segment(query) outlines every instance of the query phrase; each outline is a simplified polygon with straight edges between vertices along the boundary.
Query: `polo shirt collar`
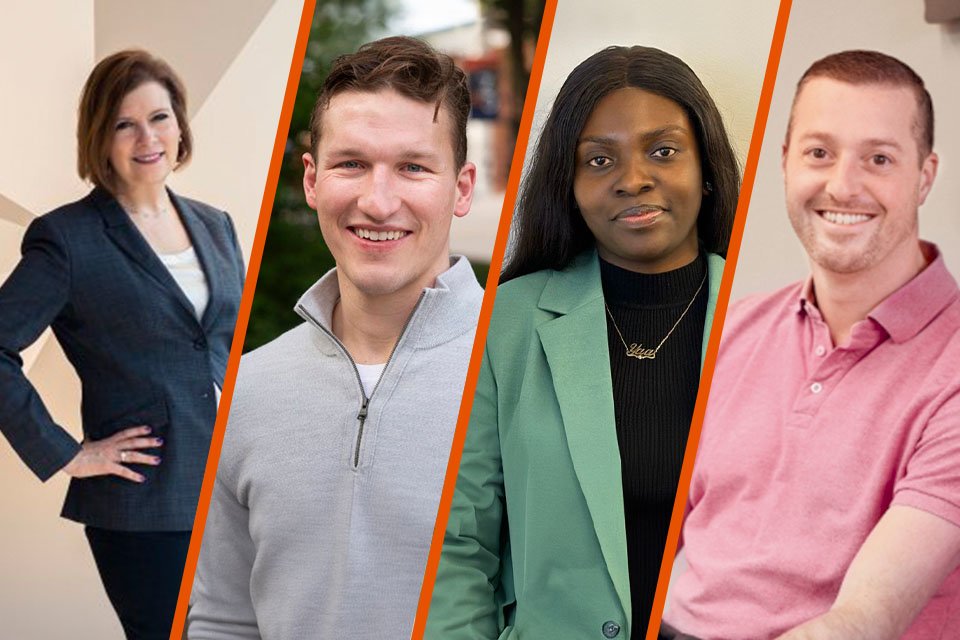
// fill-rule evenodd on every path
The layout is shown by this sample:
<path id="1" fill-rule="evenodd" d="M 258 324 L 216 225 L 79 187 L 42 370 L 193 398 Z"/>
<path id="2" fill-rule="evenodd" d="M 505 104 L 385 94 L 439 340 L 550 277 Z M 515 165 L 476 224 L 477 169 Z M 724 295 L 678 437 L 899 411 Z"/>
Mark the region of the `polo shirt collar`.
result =
<path id="1" fill-rule="evenodd" d="M 893 341 L 899 343 L 907 341 L 915 336 L 960 295 L 957 283 L 946 267 L 941 253 L 935 244 L 922 241 L 924 254 L 934 258 L 920 273 L 878 304 L 868 315 L 885 330 Z M 798 313 L 810 315 L 815 318 L 822 317 L 814 301 L 812 276 L 808 276 L 799 292 Z"/>
<path id="2" fill-rule="evenodd" d="M 894 342 L 904 342 L 915 336 L 960 295 L 956 282 L 947 269 L 940 251 L 934 244 L 923 242 L 924 255 L 933 255 L 933 259 L 926 268 L 899 289 L 882 301 L 869 315 L 886 330 Z"/>

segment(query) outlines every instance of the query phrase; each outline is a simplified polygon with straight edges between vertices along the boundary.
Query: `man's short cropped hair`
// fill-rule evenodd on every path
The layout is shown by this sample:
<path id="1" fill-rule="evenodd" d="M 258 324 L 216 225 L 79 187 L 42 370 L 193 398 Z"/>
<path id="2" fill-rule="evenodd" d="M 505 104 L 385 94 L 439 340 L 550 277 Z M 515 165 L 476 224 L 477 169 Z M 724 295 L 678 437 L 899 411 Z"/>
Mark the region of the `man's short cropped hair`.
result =
<path id="1" fill-rule="evenodd" d="M 452 139 L 455 162 L 458 169 L 465 165 L 467 149 L 466 126 L 471 106 L 468 84 L 465 74 L 449 56 L 438 52 L 425 42 L 407 36 L 394 36 L 362 45 L 356 53 L 341 55 L 334 59 L 332 68 L 321 88 L 310 119 L 311 152 L 315 157 L 322 130 L 322 114 L 334 96 L 345 91 L 375 92 L 384 89 L 391 89 L 409 98 L 423 102 L 435 104 L 434 123 L 438 119 L 440 108 L 447 107 L 452 123 Z"/>
<path id="2" fill-rule="evenodd" d="M 815 78 L 828 78 L 854 85 L 877 85 L 908 88 L 914 93 L 917 105 L 917 119 L 914 126 L 921 161 L 932 151 L 934 139 L 934 117 L 931 97 L 925 86 L 923 79 L 909 66 L 896 58 L 876 51 L 860 50 L 851 50 L 832 54 L 813 63 L 799 80 L 793 103 L 786 139 L 788 144 L 792 127 L 793 110 L 805 84 Z"/>

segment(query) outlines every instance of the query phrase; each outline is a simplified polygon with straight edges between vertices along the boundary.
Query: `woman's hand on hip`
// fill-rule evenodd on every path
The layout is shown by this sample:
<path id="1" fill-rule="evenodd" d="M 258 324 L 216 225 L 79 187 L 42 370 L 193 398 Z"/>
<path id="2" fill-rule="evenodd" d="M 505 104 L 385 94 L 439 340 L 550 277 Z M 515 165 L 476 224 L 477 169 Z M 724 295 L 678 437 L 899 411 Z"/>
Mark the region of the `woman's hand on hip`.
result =
<path id="1" fill-rule="evenodd" d="M 125 465 L 131 464 L 144 464 L 153 466 L 160 465 L 161 457 L 140 451 L 146 449 L 153 449 L 163 445 L 162 437 L 150 437 L 151 427 L 142 425 L 125 429 L 101 440 L 83 442 L 81 450 L 62 470 L 72 477 L 77 478 L 106 475 L 115 475 L 133 482 L 143 482 L 146 478 Z"/>

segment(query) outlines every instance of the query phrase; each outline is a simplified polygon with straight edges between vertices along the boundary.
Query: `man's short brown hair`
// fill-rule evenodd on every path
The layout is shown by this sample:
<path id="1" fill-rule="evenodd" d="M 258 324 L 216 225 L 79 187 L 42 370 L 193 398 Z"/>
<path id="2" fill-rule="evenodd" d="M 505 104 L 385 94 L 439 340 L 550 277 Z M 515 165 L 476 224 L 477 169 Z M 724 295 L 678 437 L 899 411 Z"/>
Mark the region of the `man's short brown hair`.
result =
<path id="1" fill-rule="evenodd" d="M 394 36 L 362 45 L 357 52 L 337 57 L 320 91 L 310 119 L 311 151 L 315 158 L 321 132 L 322 114 L 336 94 L 347 91 L 375 92 L 384 89 L 392 89 L 404 96 L 426 103 L 435 103 L 434 122 L 438 119 L 440 108 L 447 107 L 453 125 L 452 138 L 455 162 L 458 169 L 464 165 L 467 151 L 466 126 L 471 106 L 469 91 L 465 74 L 454 62 L 450 56 L 440 53 L 427 44 L 417 39 L 403 36 Z"/>
<path id="2" fill-rule="evenodd" d="M 132 49 L 114 53 L 99 62 L 88 77 L 80 99 L 77 134 L 78 148 L 78 173 L 82 179 L 88 179 L 94 184 L 115 193 L 119 185 L 109 159 L 116 121 L 122 101 L 131 92 L 147 82 L 157 82 L 167 90 L 181 134 L 177 157 L 178 168 L 188 162 L 192 152 L 192 137 L 187 116 L 186 95 L 183 83 L 167 63 L 142 50 Z"/>
<path id="3" fill-rule="evenodd" d="M 815 62 L 810 66 L 799 80 L 794 98 L 785 140 L 789 143 L 793 120 L 793 111 L 805 84 L 815 78 L 823 77 L 855 85 L 878 85 L 911 89 L 915 95 L 917 106 L 917 117 L 914 127 L 921 162 L 932 151 L 934 138 L 934 119 L 932 101 L 922 78 L 910 67 L 896 58 L 876 51 L 860 50 L 851 50 L 830 55 Z"/>

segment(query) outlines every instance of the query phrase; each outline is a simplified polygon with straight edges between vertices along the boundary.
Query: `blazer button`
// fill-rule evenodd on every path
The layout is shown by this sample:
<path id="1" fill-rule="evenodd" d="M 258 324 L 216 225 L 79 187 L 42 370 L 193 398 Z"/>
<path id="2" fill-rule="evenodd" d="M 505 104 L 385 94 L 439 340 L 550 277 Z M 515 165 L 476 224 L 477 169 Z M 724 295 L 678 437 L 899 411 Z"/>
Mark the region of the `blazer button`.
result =
<path id="1" fill-rule="evenodd" d="M 193 345 L 196 350 L 201 351 L 206 350 L 207 346 L 207 341 L 201 337 L 194 340 Z"/>
<path id="2" fill-rule="evenodd" d="M 617 637 L 619 633 L 621 628 L 619 624 L 613 621 L 606 621 L 602 626 L 602 632 L 605 638 L 612 638 Z"/>

